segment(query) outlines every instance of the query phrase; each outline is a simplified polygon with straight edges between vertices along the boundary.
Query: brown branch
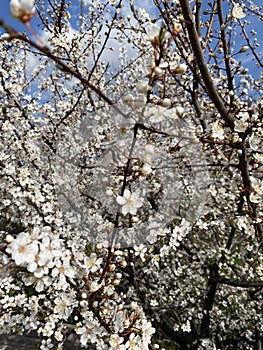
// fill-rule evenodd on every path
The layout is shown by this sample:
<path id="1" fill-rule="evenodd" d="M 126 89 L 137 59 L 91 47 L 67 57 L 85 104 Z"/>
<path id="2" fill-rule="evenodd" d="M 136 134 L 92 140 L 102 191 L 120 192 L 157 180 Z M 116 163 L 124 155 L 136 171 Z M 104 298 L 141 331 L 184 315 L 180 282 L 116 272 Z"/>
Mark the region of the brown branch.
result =
<path id="1" fill-rule="evenodd" d="M 253 55 L 261 68 L 263 68 L 263 63 L 260 58 L 257 54 L 255 49 L 251 43 L 245 30 L 244 25 L 239 19 L 239 25 L 241 26 L 242 32 L 247 43 L 247 44 L 249 47 Z"/>
<path id="2" fill-rule="evenodd" d="M 128 118 L 127 114 L 122 111 L 116 104 L 116 103 L 107 96 L 97 87 L 91 83 L 78 72 L 73 69 L 67 65 L 59 58 L 52 53 L 46 46 L 44 47 L 39 45 L 33 41 L 26 37 L 26 35 L 19 33 L 15 30 L 9 26 L 2 20 L 0 18 L 0 25 L 10 34 L 9 37 L 4 37 L 4 41 L 12 41 L 13 39 L 17 39 L 27 43 L 32 46 L 38 50 L 46 56 L 53 60 L 63 71 L 68 73 L 80 80 L 82 84 L 86 87 L 90 89 L 111 106 L 115 109 L 115 111 L 122 115 L 123 117 Z"/>
<path id="3" fill-rule="evenodd" d="M 207 286 L 207 290 L 206 297 L 204 302 L 203 315 L 201 323 L 201 337 L 204 338 L 208 338 L 210 330 L 211 315 L 210 314 L 214 304 L 216 294 L 218 279 L 218 272 L 219 268 L 217 264 L 215 262 L 210 268 L 210 273 L 208 282 Z"/>
<path id="4" fill-rule="evenodd" d="M 122 4 L 122 0 L 120 0 L 117 6 L 116 5 L 116 10 L 114 15 L 112 19 L 111 25 L 107 33 L 106 33 L 104 41 L 98 54 L 94 64 L 93 67 L 89 73 L 89 80 L 90 78 L 94 72 L 98 64 L 99 60 L 103 53 L 108 42 L 109 41 L 111 32 L 112 32 L 114 23 L 117 18 L 118 14 Z"/>
<path id="5" fill-rule="evenodd" d="M 263 238 L 263 231 L 262 226 L 260 222 L 257 222 L 258 215 L 257 210 L 257 204 L 250 201 L 250 195 L 254 190 L 251 182 L 248 165 L 248 161 L 245 147 L 243 145 L 241 149 L 242 153 L 239 156 L 239 162 L 238 166 L 241 173 L 243 183 L 244 187 L 244 195 L 246 198 L 248 205 L 249 212 L 250 216 L 254 221 L 254 226 L 257 238 L 258 238 L 259 242 L 261 242 Z"/>
<path id="6" fill-rule="evenodd" d="M 218 283 L 227 285 L 235 287 L 246 288 L 263 288 L 263 281 L 256 281 L 238 280 L 233 280 L 226 278 L 222 277 L 218 277 L 217 280 Z"/>
<path id="7" fill-rule="evenodd" d="M 197 31 L 196 30 L 192 13 L 189 2 L 189 0 L 180 0 L 180 2 L 185 22 L 187 29 L 190 42 L 197 61 L 198 66 L 208 94 L 220 114 L 225 121 L 228 126 L 233 130 L 234 128 L 234 118 L 230 114 L 226 107 L 225 108 L 225 103 L 222 99 L 218 93 L 214 84 L 206 62 L 200 43 Z"/>
<path id="8" fill-rule="evenodd" d="M 223 17 L 222 0 L 217 0 L 218 11 L 218 15 L 220 26 L 220 34 L 223 47 L 226 72 L 228 84 L 228 89 L 231 91 L 235 90 L 234 89 L 233 82 L 233 78 L 231 73 L 230 64 L 230 59 L 229 52 L 226 39 L 225 26 L 225 22 Z M 234 99 L 233 98 L 233 94 L 230 98 L 231 104 L 229 105 L 232 105 Z"/>

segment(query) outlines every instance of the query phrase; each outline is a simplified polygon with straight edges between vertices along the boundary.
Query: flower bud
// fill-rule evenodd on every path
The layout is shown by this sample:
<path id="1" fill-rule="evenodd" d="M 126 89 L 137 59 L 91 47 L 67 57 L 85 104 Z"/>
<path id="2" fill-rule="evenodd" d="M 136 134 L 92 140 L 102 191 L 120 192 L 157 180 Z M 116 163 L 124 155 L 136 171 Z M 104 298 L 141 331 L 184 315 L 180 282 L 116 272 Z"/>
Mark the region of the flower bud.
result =
<path id="1" fill-rule="evenodd" d="M 176 36 L 180 33 L 182 29 L 182 25 L 180 23 L 176 22 L 173 24 L 173 29 L 172 33 Z"/>
<path id="2" fill-rule="evenodd" d="M 159 67 L 155 67 L 154 70 L 155 75 L 159 77 L 163 75 L 163 70 Z"/>
<path id="3" fill-rule="evenodd" d="M 240 51 L 241 53 L 242 51 L 242 53 L 247 51 L 249 48 L 248 46 L 242 46 L 241 50 Z"/>
<path id="4" fill-rule="evenodd" d="M 152 169 L 150 165 L 146 163 L 145 163 L 141 169 L 141 172 L 143 176 L 148 176 L 152 171 Z"/>
<path id="5" fill-rule="evenodd" d="M 146 94 L 148 92 L 149 88 L 148 82 L 143 80 L 139 80 L 141 81 L 138 81 L 137 86 L 138 92 Z"/>
<path id="6" fill-rule="evenodd" d="M 185 64 L 178 64 L 176 68 L 175 69 L 175 73 L 177 74 L 181 74 L 185 73 L 187 69 L 187 65 Z"/>
<path id="7" fill-rule="evenodd" d="M 160 103 L 162 107 L 168 108 L 171 107 L 171 100 L 169 98 L 165 98 L 160 102 L 162 103 Z"/>
<path id="8" fill-rule="evenodd" d="M 114 194 L 113 190 L 110 188 L 109 188 L 106 190 L 106 194 L 108 197 L 112 197 Z"/>
<path id="9" fill-rule="evenodd" d="M 25 23 L 29 22 L 35 15 L 36 7 L 35 9 L 34 1 L 32 0 L 11 0 L 10 3 L 10 10 L 13 17 Z"/>
<path id="10" fill-rule="evenodd" d="M 116 268 L 116 266 L 117 265 L 113 264 L 109 266 L 109 272 L 113 272 Z"/>
<path id="11" fill-rule="evenodd" d="M 181 118 L 182 118 L 183 115 L 185 111 L 184 108 L 180 106 L 176 106 L 175 108 L 175 112 L 178 117 Z"/>
<path id="12" fill-rule="evenodd" d="M 5 239 L 7 243 L 10 243 L 14 240 L 13 235 L 12 237 L 9 233 L 6 237 L 6 239 Z"/>
<path id="13" fill-rule="evenodd" d="M 115 279 L 110 283 L 113 285 L 119 285 L 120 284 L 120 280 L 116 279 Z"/>
<path id="14" fill-rule="evenodd" d="M 81 300 L 80 302 L 80 306 L 84 308 L 88 306 L 88 301 L 86 300 Z"/>

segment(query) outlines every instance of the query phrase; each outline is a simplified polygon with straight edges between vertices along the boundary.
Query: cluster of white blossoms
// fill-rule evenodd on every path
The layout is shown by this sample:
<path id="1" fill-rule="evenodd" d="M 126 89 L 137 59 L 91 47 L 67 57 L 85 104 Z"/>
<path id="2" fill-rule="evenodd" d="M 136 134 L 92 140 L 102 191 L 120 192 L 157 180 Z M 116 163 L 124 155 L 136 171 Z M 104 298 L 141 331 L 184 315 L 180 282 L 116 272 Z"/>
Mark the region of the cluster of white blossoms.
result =
<path id="1" fill-rule="evenodd" d="M 134 96 L 130 94 L 123 97 L 123 102 L 129 106 L 141 110 L 146 107 L 151 111 L 143 114 L 146 119 L 149 114 L 153 116 L 150 120 L 150 122 L 158 122 L 163 119 L 163 115 L 166 109 L 172 106 L 172 100 L 169 98 L 164 98 L 156 104 L 151 106 L 147 100 L 147 95 L 152 89 L 151 83 L 153 79 L 160 79 L 165 76 L 168 71 L 172 71 L 175 75 L 182 75 L 186 72 L 188 67 L 185 63 L 178 63 L 180 56 L 176 55 L 172 60 L 161 56 L 159 57 L 160 52 L 159 51 L 160 47 L 165 47 L 164 51 L 169 49 L 172 37 L 170 33 L 165 28 L 155 24 L 148 24 L 145 29 L 148 39 L 152 45 L 153 53 L 144 60 L 144 66 L 146 77 L 149 79 L 142 79 L 138 81 L 136 86 L 138 93 Z M 172 35 L 177 36 L 182 29 L 181 24 L 176 22 L 173 26 Z M 179 106 L 176 106 L 174 114 L 178 114 L 176 108 Z M 180 105 L 179 108 L 183 108 Z"/>
<path id="2" fill-rule="evenodd" d="M 51 286 L 52 279 L 56 278 L 62 289 L 64 288 L 66 282 L 66 278 L 74 278 L 76 271 L 71 264 L 71 253 L 64 247 L 63 243 L 58 234 L 52 234 L 50 227 L 39 227 L 35 226 L 30 232 L 28 231 L 19 233 L 16 238 L 12 238 L 9 234 L 6 239 L 9 244 L 6 250 L 10 255 L 11 258 L 17 266 L 25 267 L 35 277 L 36 283 L 36 290 L 40 292 L 47 286 Z M 34 279 L 29 279 L 27 283 L 33 283 Z"/>
<path id="3" fill-rule="evenodd" d="M 181 226 L 175 226 L 173 229 L 171 237 L 169 242 L 169 246 L 173 249 L 176 250 L 180 245 L 180 244 L 182 241 L 187 235 L 190 232 L 191 226 L 189 222 L 185 221 L 185 219 L 183 219 L 180 225 Z"/>

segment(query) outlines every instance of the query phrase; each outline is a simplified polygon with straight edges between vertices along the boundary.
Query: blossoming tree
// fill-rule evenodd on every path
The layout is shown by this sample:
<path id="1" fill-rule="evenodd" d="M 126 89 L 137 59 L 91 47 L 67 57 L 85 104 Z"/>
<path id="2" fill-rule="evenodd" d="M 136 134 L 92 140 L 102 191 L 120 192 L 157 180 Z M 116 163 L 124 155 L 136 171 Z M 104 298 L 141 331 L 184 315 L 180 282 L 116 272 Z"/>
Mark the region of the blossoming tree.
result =
<path id="1" fill-rule="evenodd" d="M 149 8 L 142 8 L 133 1 L 81 1 L 70 4 L 64 0 L 54 1 L 11 0 L 10 9 L 13 16 L 25 24 L 30 33 L 20 33 L 8 25 L 8 19 L 1 19 L 0 24 L 5 31 L 0 40 L 1 59 L 0 170 L 1 177 L 0 200 L 0 331 L 9 334 L 36 331 L 40 338 L 40 349 L 62 349 L 69 332 L 74 332 L 83 348 L 94 346 L 99 349 L 262 349 L 263 269 L 262 242 L 263 193 L 262 58 L 255 28 L 262 21 L 263 13 L 256 1 L 224 1 L 154 0 Z M 39 18 L 39 28 L 33 30 L 30 21 Z"/>

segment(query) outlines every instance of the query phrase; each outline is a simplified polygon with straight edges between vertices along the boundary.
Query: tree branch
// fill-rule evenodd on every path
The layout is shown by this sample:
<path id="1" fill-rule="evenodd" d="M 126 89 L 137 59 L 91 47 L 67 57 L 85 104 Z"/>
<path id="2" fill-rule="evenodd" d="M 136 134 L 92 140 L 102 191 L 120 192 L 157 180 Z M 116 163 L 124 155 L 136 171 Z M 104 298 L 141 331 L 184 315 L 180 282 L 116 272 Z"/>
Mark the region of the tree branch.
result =
<path id="1" fill-rule="evenodd" d="M 256 281 L 238 280 L 233 280 L 226 278 L 222 277 L 218 277 L 217 280 L 218 283 L 227 285 L 235 287 L 246 288 L 256 288 L 260 287 L 263 288 L 263 281 Z"/>
<path id="2" fill-rule="evenodd" d="M 199 38 L 196 30 L 192 13 L 189 2 L 189 0 L 180 0 L 181 6 L 187 29 L 190 43 L 194 53 L 201 75 L 206 87 L 207 92 L 209 96 L 215 105 L 215 106 L 222 117 L 225 121 L 228 126 L 233 130 L 234 128 L 234 118 L 230 114 L 226 107 L 224 102 L 218 93 L 214 84 L 210 73 L 201 47 Z"/>
<path id="3" fill-rule="evenodd" d="M 91 83 L 78 72 L 73 69 L 67 65 L 60 59 L 51 52 L 46 46 L 44 47 L 39 45 L 33 41 L 26 37 L 26 35 L 19 33 L 15 30 L 9 26 L 2 20 L 0 18 L 0 24 L 10 35 L 4 38 L 5 41 L 12 41 L 13 39 L 17 39 L 27 43 L 35 48 L 44 54 L 55 62 L 63 71 L 68 73 L 80 80 L 83 85 L 90 89 L 94 92 L 106 102 L 115 109 L 115 111 L 122 115 L 123 117 L 128 118 L 127 114 L 122 111 L 116 104 L 114 101 L 109 98 L 97 87 Z"/>
<path id="4" fill-rule="evenodd" d="M 203 316 L 201 324 L 201 337 L 204 338 L 208 338 L 209 336 L 210 321 L 211 321 L 210 311 L 212 310 L 216 294 L 218 277 L 218 272 L 219 268 L 217 264 L 215 262 L 210 268 L 210 274 L 207 286 L 207 292 L 204 304 Z"/>

